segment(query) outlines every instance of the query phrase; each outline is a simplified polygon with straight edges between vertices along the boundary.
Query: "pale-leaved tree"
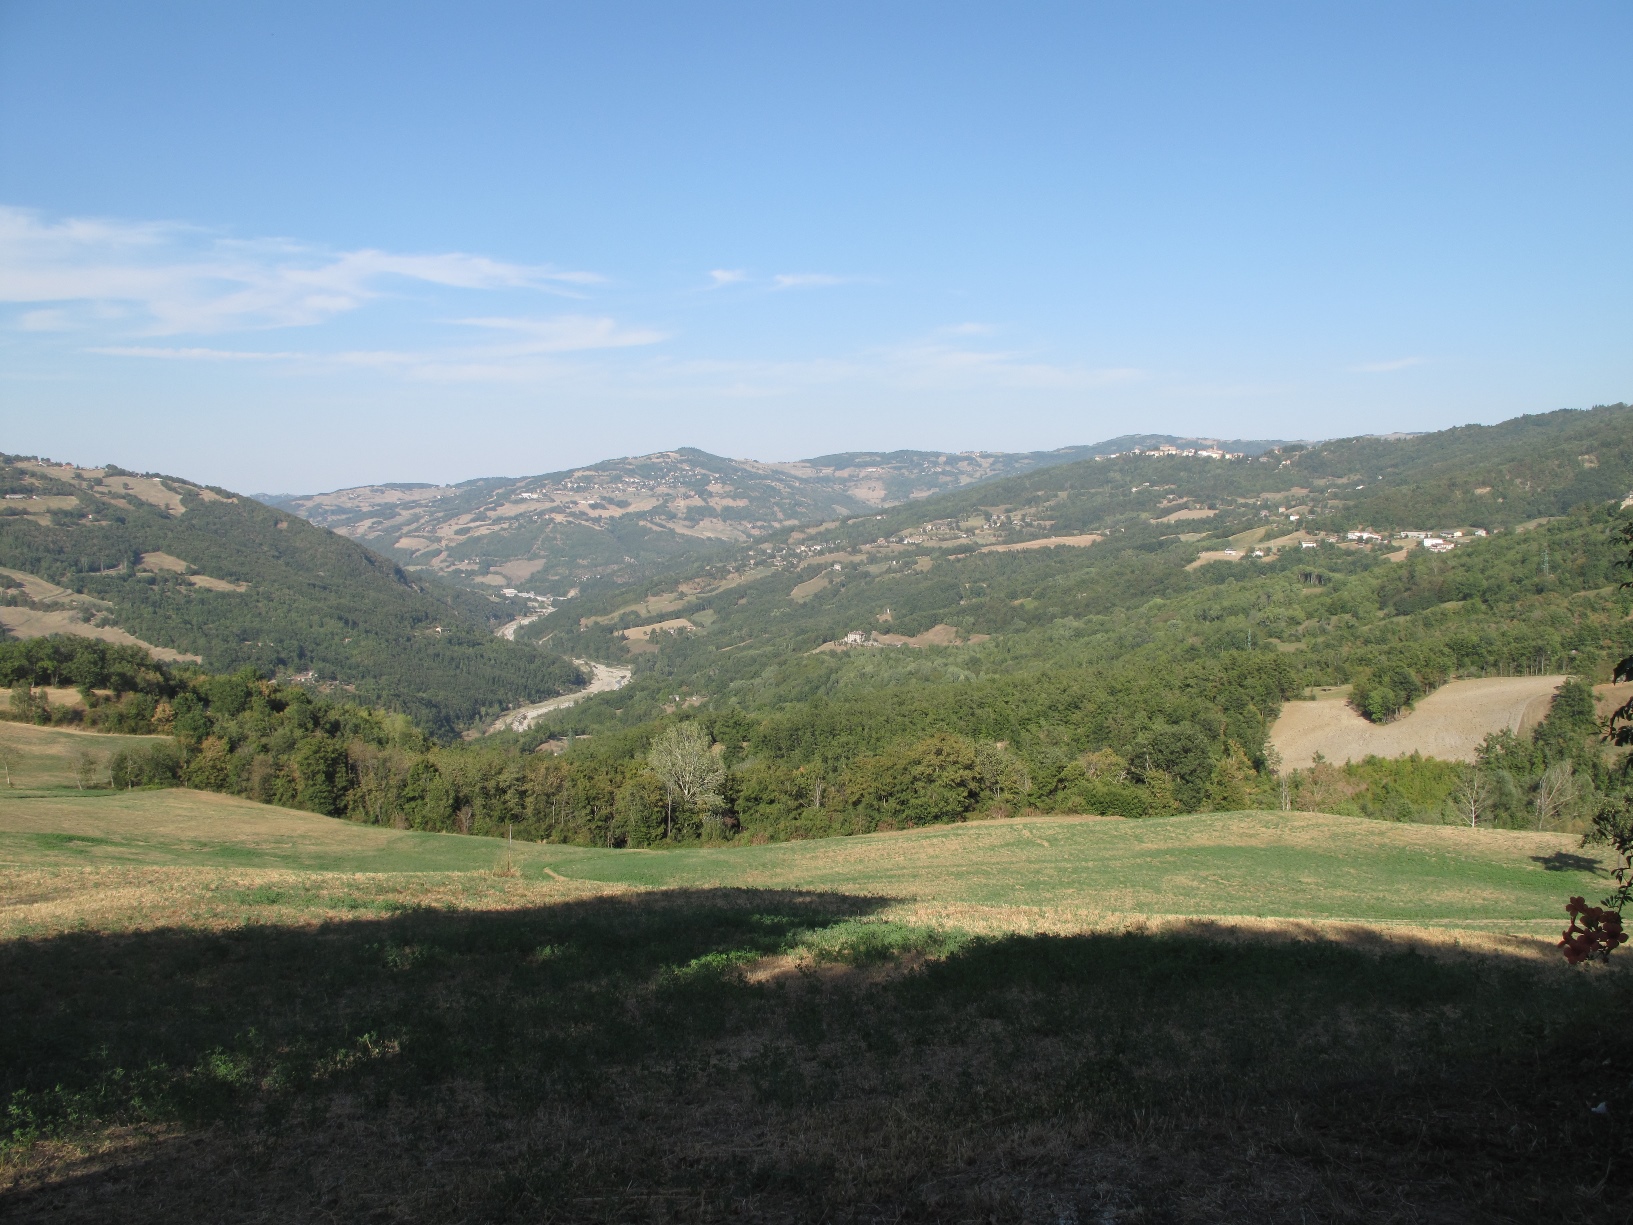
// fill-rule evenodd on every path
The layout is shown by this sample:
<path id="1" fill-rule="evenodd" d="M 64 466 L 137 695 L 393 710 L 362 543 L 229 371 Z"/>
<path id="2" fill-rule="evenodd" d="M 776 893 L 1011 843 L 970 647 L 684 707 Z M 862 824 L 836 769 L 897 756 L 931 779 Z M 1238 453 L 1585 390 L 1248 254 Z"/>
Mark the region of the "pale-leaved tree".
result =
<path id="1" fill-rule="evenodd" d="M 1459 813 L 1473 827 L 1477 826 L 1482 816 L 1486 815 L 1493 796 L 1493 790 L 1487 775 L 1475 765 L 1467 765 L 1461 771 L 1452 797 Z"/>
<path id="2" fill-rule="evenodd" d="M 1538 831 L 1549 828 L 1557 816 L 1569 805 L 1576 795 L 1576 782 L 1570 761 L 1565 761 L 1548 768 L 1538 782 L 1534 798 Z"/>
<path id="3" fill-rule="evenodd" d="M 664 785 L 666 793 L 666 837 L 673 837 L 674 812 L 677 801 L 706 815 L 720 808 L 723 803 L 724 766 L 712 750 L 711 738 L 699 722 L 686 722 L 666 729 L 655 738 L 648 755 L 648 765 Z"/>

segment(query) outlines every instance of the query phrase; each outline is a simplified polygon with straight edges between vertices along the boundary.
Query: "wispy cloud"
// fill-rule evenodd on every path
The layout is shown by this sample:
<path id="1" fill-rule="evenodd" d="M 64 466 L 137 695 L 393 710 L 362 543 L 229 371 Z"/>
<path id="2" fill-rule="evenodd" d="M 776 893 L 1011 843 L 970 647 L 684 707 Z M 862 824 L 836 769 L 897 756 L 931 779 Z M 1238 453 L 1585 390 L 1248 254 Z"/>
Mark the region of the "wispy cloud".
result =
<path id="1" fill-rule="evenodd" d="M 912 386 L 986 386 L 1018 389 L 1087 390 L 1136 381 L 1146 377 L 1145 372 L 1132 366 L 1098 367 L 1074 363 L 1047 362 L 1022 352 L 971 348 L 937 339 L 886 350 L 880 355 L 896 377 Z"/>
<path id="2" fill-rule="evenodd" d="M 1427 364 L 1427 358 L 1415 356 L 1389 360 L 1358 364 L 1347 367 L 1349 373 L 1387 373 Z"/>
<path id="3" fill-rule="evenodd" d="M 854 282 L 857 278 L 818 273 L 803 273 L 799 274 L 779 274 L 773 277 L 773 285 L 779 289 L 810 288 L 835 286 Z"/>
<path id="4" fill-rule="evenodd" d="M 184 225 L 78 219 L 48 220 L 33 212 L 0 207 L 0 304 L 15 304 L 10 324 L 49 352 L 63 342 L 44 333 L 71 334 L 74 352 L 127 362 L 217 364 L 311 380 L 372 375 L 388 380 L 554 386 L 654 399 L 678 393 L 728 397 L 793 395 L 816 388 L 889 388 L 900 390 L 1085 392 L 1147 377 L 1132 366 L 1090 366 L 994 343 L 995 327 L 972 319 L 929 329 L 905 340 L 785 360 L 755 358 L 752 352 L 676 352 L 671 329 L 623 319 L 613 308 L 533 310 L 537 292 L 616 300 L 597 274 L 509 262 L 461 252 L 418 254 L 368 248 L 340 251 L 283 240 L 239 240 Z M 710 269 L 708 289 L 741 284 L 771 293 L 879 282 L 874 278 L 816 272 L 752 275 L 744 269 Z M 323 328 L 303 343 L 258 338 L 255 333 L 328 324 L 388 296 L 414 306 L 353 321 L 338 342 Z"/>
<path id="5" fill-rule="evenodd" d="M 87 351 L 107 356 L 175 361 L 278 363 L 308 371 L 367 369 L 411 379 L 444 382 L 520 382 L 557 380 L 572 371 L 554 358 L 558 355 L 650 345 L 669 339 L 665 333 L 650 329 L 623 327 L 611 318 L 564 315 L 547 318 L 486 317 L 456 320 L 457 324 L 511 334 L 515 338 L 498 343 L 444 346 L 420 350 L 264 351 L 203 347 L 174 347 L 143 345 L 98 346 Z"/>
<path id="6" fill-rule="evenodd" d="M 18 325 L 24 332 L 45 332 L 70 331 L 74 329 L 75 325 L 68 312 L 58 309 L 44 309 L 26 312 L 19 317 Z"/>
<path id="7" fill-rule="evenodd" d="M 86 351 L 101 355 L 187 361 L 224 361 L 233 362 L 250 361 L 263 362 L 272 361 L 309 360 L 312 355 L 298 352 L 278 352 L 234 350 L 200 347 L 116 346 L 92 347 Z"/>
<path id="8" fill-rule="evenodd" d="M 470 318 L 456 321 L 464 325 L 517 333 L 527 339 L 517 347 L 517 352 L 565 352 L 641 346 L 659 343 L 669 338 L 668 334 L 651 329 L 621 327 L 612 318 L 565 315 L 551 318 Z"/>
<path id="9" fill-rule="evenodd" d="M 55 331 L 83 322 L 123 317 L 128 331 L 156 335 L 192 334 L 313 325 L 354 310 L 408 283 L 467 290 L 535 290 L 573 295 L 603 279 L 592 273 L 510 263 L 463 253 L 404 254 L 371 249 L 338 252 L 282 240 L 235 240 L 192 226 L 81 219 L 46 221 L 34 212 L 0 206 L 0 302 L 58 307 L 50 318 Z M 43 312 L 25 314 L 23 328 Z"/>
<path id="10" fill-rule="evenodd" d="M 697 359 L 663 364 L 649 373 L 653 379 L 669 384 L 703 385 L 714 394 L 732 397 L 757 397 L 796 394 L 816 387 L 852 385 L 885 386 L 916 390 L 1061 391 L 1090 391 L 1148 379 L 1148 372 L 1132 366 L 1101 367 L 1044 361 L 1026 353 L 969 348 L 945 342 L 943 328 L 930 338 L 896 346 L 882 346 L 840 357 L 819 357 L 789 361 Z"/>

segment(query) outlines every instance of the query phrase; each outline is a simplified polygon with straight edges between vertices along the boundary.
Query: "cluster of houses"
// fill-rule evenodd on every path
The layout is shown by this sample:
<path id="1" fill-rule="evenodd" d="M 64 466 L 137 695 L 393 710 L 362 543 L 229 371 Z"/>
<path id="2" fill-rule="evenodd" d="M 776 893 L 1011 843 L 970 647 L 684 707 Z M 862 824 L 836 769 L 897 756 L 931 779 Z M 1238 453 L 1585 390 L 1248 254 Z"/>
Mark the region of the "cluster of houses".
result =
<path id="1" fill-rule="evenodd" d="M 1408 530 L 1394 533 L 1394 539 L 1401 541 L 1415 541 L 1431 552 L 1441 553 L 1450 551 L 1467 538 L 1462 530 L 1439 532 Z M 1366 544 L 1381 543 L 1387 538 L 1383 535 L 1363 529 L 1346 533 L 1346 539 L 1352 542 Z M 1468 538 L 1483 538 L 1489 534 L 1485 529 L 1477 528 L 1468 533 Z"/>
<path id="2" fill-rule="evenodd" d="M 1124 456 L 1152 456 L 1191 457 L 1233 460 L 1247 458 L 1243 452 L 1227 452 L 1221 449 L 1212 447 L 1177 447 L 1171 444 L 1162 444 L 1155 447 L 1136 447 L 1124 452 L 1095 456 L 1096 460 L 1115 459 Z"/>

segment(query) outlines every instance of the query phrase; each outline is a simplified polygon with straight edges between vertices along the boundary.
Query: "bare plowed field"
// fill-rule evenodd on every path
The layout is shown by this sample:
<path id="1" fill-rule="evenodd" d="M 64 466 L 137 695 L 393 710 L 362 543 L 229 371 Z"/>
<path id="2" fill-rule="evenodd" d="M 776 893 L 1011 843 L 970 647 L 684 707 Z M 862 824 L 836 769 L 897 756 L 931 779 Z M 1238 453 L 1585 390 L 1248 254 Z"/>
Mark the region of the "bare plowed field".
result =
<path id="1" fill-rule="evenodd" d="M 1478 746 L 1487 735 L 1506 728 L 1518 732 L 1533 726 L 1545 716 L 1552 697 L 1566 678 L 1558 675 L 1459 680 L 1450 682 L 1418 703 L 1411 713 L 1385 726 L 1369 723 L 1347 704 L 1345 691 L 1335 691 L 1316 701 L 1288 701 L 1272 730 L 1271 739 L 1289 769 L 1309 766 L 1318 752 L 1330 762 L 1359 761 L 1370 755 L 1389 758 L 1417 752 L 1443 760 L 1473 761 Z"/>

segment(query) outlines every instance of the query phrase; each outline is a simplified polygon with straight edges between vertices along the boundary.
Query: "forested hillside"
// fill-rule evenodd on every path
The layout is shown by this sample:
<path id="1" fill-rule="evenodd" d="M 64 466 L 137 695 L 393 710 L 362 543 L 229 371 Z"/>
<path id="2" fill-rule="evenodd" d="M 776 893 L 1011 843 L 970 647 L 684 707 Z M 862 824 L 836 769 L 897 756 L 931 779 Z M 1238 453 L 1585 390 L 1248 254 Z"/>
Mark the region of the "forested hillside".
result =
<path id="1" fill-rule="evenodd" d="M 1421 648 L 1425 675 L 1558 669 L 1579 653 L 1618 650 L 1614 556 L 1603 543 L 1633 482 L 1633 411 L 1618 405 L 1393 441 L 1358 439 L 1237 461 L 1138 456 L 1065 465 L 871 515 L 781 535 L 631 596 L 590 599 L 532 624 L 522 633 L 583 657 L 630 660 L 637 674 L 630 688 L 559 717 L 582 731 L 605 719 L 643 719 L 677 700 L 769 705 L 914 677 L 963 679 L 1032 669 L 1105 665 L 1144 649 L 1164 660 L 1236 649 L 1298 654 L 1305 673 L 1348 681 L 1387 670 Z M 1348 540 L 1363 528 L 1385 537 L 1402 530 L 1463 532 L 1449 552 L 1433 553 L 1415 539 Z M 1382 701 L 1370 713 L 1384 718 L 1400 707 Z"/>
<path id="2" fill-rule="evenodd" d="M 518 702 L 545 698 L 578 682 L 577 669 L 555 655 L 494 637 L 493 625 L 515 615 L 503 601 L 416 578 L 361 546 L 245 497 L 175 479 L 109 469 L 77 469 L 6 456 L 0 464 L 0 567 L 12 572 L 0 597 L 18 633 L 72 632 L 76 626 L 115 627 L 144 642 L 201 658 L 206 669 L 222 673 L 249 666 L 266 675 L 296 676 L 414 716 L 426 729 L 443 736 Z M 30 596 L 30 575 L 62 590 Z"/>

